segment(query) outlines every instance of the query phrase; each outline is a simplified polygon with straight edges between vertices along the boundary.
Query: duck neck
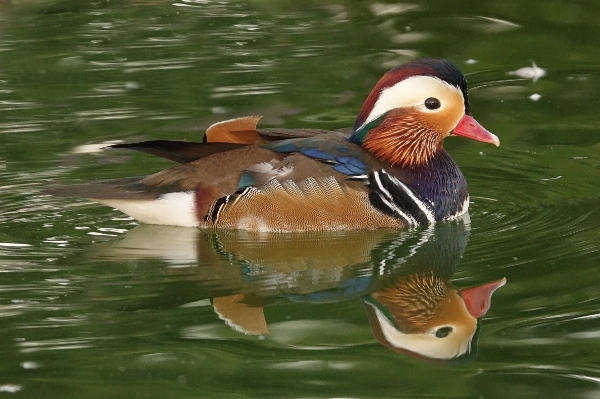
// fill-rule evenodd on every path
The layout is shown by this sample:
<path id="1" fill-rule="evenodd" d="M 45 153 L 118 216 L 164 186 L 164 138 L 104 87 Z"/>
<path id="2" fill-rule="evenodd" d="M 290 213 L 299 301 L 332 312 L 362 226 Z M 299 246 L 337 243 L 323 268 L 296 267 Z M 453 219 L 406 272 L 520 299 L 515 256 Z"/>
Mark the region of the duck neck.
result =
<path id="1" fill-rule="evenodd" d="M 442 134 L 430 125 L 417 113 L 413 112 L 409 109 L 395 109 L 390 111 L 355 131 L 349 140 L 360 145 L 378 158 L 391 164 L 406 167 L 426 163 L 434 154 L 442 149 Z"/>
<path id="2" fill-rule="evenodd" d="M 457 165 L 443 148 L 430 157 L 428 162 L 410 166 L 400 167 L 392 167 L 392 173 L 401 180 L 410 185 L 421 198 L 427 200 L 433 207 L 436 221 L 452 218 L 460 215 L 466 212 L 468 208 L 468 189 L 466 180 Z"/>

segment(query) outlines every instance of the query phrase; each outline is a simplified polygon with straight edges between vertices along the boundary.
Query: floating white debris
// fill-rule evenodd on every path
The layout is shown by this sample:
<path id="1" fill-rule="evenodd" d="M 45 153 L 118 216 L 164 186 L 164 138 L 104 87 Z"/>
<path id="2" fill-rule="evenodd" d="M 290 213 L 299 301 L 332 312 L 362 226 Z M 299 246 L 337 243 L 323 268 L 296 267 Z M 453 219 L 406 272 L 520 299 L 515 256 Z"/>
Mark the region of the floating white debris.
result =
<path id="1" fill-rule="evenodd" d="M 101 143 L 93 144 L 82 145 L 74 147 L 70 152 L 76 154 L 97 153 L 103 151 L 104 148 L 111 145 L 118 144 L 123 142 L 123 140 L 112 140 L 106 141 Z"/>
<path id="2" fill-rule="evenodd" d="M 530 96 L 529 97 L 530 100 L 534 101 L 538 101 L 542 96 L 539 94 L 535 93 Z"/>
<path id="3" fill-rule="evenodd" d="M 469 59 L 465 61 L 464 60 L 465 64 L 469 65 L 476 64 L 478 61 L 474 59 Z"/>
<path id="4" fill-rule="evenodd" d="M 511 75 L 515 75 L 527 79 L 532 79 L 534 83 L 540 78 L 546 75 L 546 71 L 535 64 L 533 61 L 531 67 L 526 67 L 520 68 L 515 71 L 508 72 Z"/>
<path id="5" fill-rule="evenodd" d="M 562 178 L 562 176 L 560 175 L 555 177 L 546 178 L 540 179 L 543 181 L 557 180 Z"/>

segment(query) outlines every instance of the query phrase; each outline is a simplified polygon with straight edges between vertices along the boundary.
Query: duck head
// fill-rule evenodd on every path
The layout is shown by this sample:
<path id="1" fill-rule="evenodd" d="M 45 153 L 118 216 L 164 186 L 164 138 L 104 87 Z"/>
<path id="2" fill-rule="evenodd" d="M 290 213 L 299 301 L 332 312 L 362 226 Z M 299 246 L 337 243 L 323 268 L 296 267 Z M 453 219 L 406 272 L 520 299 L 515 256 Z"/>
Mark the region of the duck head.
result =
<path id="1" fill-rule="evenodd" d="M 411 166 L 427 163 L 432 156 L 442 149 L 442 141 L 448 136 L 453 134 L 492 144 L 499 145 L 499 138 L 488 131 L 475 120 L 470 113 L 466 80 L 460 69 L 450 61 L 439 59 L 422 59 L 412 61 L 389 71 L 379 80 L 367 98 L 355 122 L 350 140 L 355 143 L 361 145 L 380 159 L 390 162 L 393 166 Z"/>
<path id="2" fill-rule="evenodd" d="M 455 289 L 449 281 L 441 279 L 430 273 L 419 273 L 401 277 L 394 284 L 374 292 L 363 300 L 372 330 L 377 340 L 391 349 L 420 359 L 435 360 L 450 360 L 459 358 L 471 352 L 475 335 L 478 328 L 478 321 L 489 309 L 493 292 L 506 283 L 505 279 L 462 290 Z"/>

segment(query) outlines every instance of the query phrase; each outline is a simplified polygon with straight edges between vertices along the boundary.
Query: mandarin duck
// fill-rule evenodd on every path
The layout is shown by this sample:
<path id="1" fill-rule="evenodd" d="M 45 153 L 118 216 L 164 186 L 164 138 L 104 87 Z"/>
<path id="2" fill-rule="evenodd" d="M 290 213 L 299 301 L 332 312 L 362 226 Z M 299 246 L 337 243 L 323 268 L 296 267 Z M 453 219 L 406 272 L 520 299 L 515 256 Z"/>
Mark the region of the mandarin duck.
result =
<path id="1" fill-rule="evenodd" d="M 218 123 L 208 129 L 202 143 L 160 140 L 114 145 L 110 147 L 141 151 L 179 162 L 178 166 L 144 177 L 120 179 L 56 187 L 47 190 L 50 194 L 83 197 L 118 209 L 142 223 L 187 226 L 241 229 L 253 231 L 299 231 L 369 229 L 427 224 L 459 216 L 468 210 L 469 198 L 466 180 L 456 164 L 443 148 L 443 140 L 451 134 L 498 145 L 499 139 L 480 125 L 470 114 L 465 75 L 452 62 L 440 59 L 419 59 L 390 70 L 380 79 L 367 97 L 356 119 L 351 134 L 313 129 L 256 129 L 259 117 L 241 118 Z"/>

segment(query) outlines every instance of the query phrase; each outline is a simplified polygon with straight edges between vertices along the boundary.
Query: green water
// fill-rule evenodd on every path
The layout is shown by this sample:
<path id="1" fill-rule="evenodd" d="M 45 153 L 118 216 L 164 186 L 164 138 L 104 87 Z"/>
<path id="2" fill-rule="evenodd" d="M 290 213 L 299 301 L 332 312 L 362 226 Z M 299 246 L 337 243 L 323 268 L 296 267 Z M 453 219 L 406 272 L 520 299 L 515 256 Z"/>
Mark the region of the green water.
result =
<path id="1" fill-rule="evenodd" d="M 0 395 L 33 398 L 181 397 L 314 398 L 600 398 L 600 298 L 599 248 L 600 119 L 597 107 L 600 89 L 600 6 L 596 2 L 466 1 L 391 3 L 175 0 L 169 1 L 14 1 L 0 1 L 0 141 L 0 205 Z M 470 224 L 404 232 L 390 231 L 272 237 L 200 232 L 193 229 L 138 226 L 119 212 L 81 200 L 48 197 L 40 189 L 54 181 L 73 181 L 148 174 L 172 165 L 168 161 L 127 153 L 74 153 L 78 146 L 122 139 L 198 139 L 211 122 L 243 115 L 265 115 L 260 125 L 333 129 L 350 126 L 370 88 L 387 69 L 421 55 L 453 59 L 468 76 L 471 110 L 478 121 L 501 138 L 500 148 L 451 137 L 444 145 L 466 175 L 471 195 Z M 398 270 L 423 261 L 450 268 L 454 286 L 463 288 L 506 277 L 508 283 L 494 294 L 493 305 L 479 325 L 476 358 L 449 366 L 422 361 L 389 350 L 373 337 L 361 298 Z M 239 333 L 218 317 L 209 299 L 236 294 L 254 295 L 264 302 L 264 314 L 270 334 L 261 336 Z M 534 62 L 548 73 L 535 82 L 509 73 Z M 430 250 L 432 237 L 444 237 L 446 247 Z M 318 301 L 314 293 L 328 293 Z"/>

